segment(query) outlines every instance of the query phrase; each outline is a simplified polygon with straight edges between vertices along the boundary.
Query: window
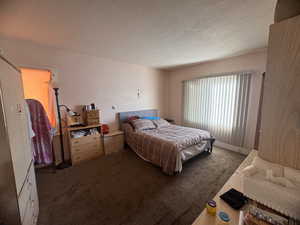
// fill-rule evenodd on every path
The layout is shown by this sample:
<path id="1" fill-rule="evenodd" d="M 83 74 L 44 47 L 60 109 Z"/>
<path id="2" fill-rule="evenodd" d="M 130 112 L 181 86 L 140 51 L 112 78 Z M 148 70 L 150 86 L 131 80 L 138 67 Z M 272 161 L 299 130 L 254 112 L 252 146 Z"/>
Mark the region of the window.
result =
<path id="1" fill-rule="evenodd" d="M 24 95 L 25 99 L 34 99 L 40 101 L 43 106 L 46 112 L 52 127 L 55 127 L 56 123 L 55 108 L 54 103 L 55 103 L 53 95 L 52 87 L 51 82 L 51 72 L 47 70 L 43 70 L 29 69 L 22 68 L 21 70 L 24 90 Z"/>
<path id="2" fill-rule="evenodd" d="M 250 81 L 251 73 L 246 73 L 234 74 L 230 74 L 222 76 L 214 76 L 185 81 L 184 82 L 184 116 L 183 120 L 185 125 L 188 126 L 210 131 L 217 139 L 223 142 L 237 146 L 243 146 L 247 116 Z"/>

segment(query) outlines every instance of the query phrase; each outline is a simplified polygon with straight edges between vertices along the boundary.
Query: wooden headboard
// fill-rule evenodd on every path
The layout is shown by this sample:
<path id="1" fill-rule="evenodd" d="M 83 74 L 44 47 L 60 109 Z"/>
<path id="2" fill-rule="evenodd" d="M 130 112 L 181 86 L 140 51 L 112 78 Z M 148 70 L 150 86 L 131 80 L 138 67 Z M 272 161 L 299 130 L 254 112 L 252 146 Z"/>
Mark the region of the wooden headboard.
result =
<path id="1" fill-rule="evenodd" d="M 131 111 L 125 112 L 119 112 L 118 115 L 119 123 L 121 131 L 122 129 L 122 125 L 129 117 L 136 116 L 142 117 L 149 116 L 158 116 L 158 110 L 154 109 L 150 109 L 150 110 Z"/>

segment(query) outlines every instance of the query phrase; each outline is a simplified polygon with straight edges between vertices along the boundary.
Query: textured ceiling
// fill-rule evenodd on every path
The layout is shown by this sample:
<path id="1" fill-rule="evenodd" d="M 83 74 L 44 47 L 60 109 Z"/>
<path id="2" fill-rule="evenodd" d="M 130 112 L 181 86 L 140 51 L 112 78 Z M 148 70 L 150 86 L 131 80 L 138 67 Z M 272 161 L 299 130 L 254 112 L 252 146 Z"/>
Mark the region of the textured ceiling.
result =
<path id="1" fill-rule="evenodd" d="M 164 68 L 222 58 L 248 52 L 260 48 L 266 47 L 268 36 L 268 27 L 273 21 L 276 0 L 0 0 L 0 36 L 4 37 L 31 41 L 43 45 L 126 62 L 160 68 Z"/>

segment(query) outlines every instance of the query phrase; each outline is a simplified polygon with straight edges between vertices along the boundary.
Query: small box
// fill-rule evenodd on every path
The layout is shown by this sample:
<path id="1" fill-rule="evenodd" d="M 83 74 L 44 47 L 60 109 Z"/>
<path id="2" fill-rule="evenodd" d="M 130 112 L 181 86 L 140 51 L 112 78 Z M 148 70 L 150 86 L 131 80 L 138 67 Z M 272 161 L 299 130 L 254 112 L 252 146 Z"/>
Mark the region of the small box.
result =
<path id="1" fill-rule="evenodd" d="M 72 126 L 76 126 L 81 125 L 83 124 L 83 120 L 81 115 L 72 115 L 74 116 L 67 115 L 67 126 L 71 127 Z"/>
<path id="2" fill-rule="evenodd" d="M 85 110 L 83 114 L 84 114 L 84 120 L 86 125 L 92 125 L 99 124 L 100 122 L 100 115 L 99 110 Z"/>

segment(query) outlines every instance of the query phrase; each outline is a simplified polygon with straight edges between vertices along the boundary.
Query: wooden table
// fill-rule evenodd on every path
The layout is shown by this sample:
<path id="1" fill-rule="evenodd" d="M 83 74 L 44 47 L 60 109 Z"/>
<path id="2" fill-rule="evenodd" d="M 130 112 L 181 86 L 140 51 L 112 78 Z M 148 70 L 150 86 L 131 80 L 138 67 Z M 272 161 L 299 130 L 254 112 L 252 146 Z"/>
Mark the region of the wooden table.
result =
<path id="1" fill-rule="evenodd" d="M 217 204 L 217 212 L 222 211 L 228 213 L 231 219 L 230 225 L 238 225 L 239 223 L 239 211 L 233 209 L 229 206 L 222 200 L 218 197 L 230 189 L 233 188 L 239 191 L 241 191 L 241 178 L 240 171 L 247 166 L 250 165 L 254 158 L 257 154 L 257 150 L 252 150 L 245 160 L 242 163 L 239 167 L 229 179 L 214 198 L 213 199 Z M 199 216 L 194 222 L 193 225 L 216 225 L 217 223 L 217 217 L 211 215 L 206 212 L 206 207 Z"/>

